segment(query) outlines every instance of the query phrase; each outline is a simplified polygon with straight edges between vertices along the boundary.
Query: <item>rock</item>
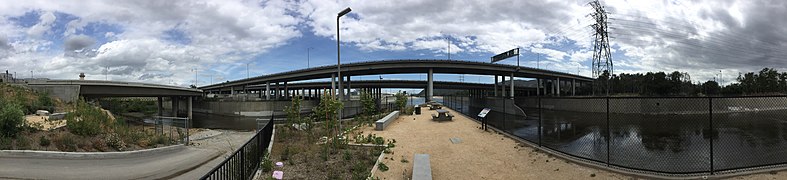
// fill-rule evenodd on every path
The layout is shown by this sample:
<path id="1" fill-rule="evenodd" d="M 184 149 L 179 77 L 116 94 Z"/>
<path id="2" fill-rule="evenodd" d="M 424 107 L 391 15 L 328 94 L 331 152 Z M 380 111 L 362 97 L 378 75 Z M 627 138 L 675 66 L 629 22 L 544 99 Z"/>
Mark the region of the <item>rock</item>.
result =
<path id="1" fill-rule="evenodd" d="M 50 114 L 50 112 L 45 110 L 37 110 L 35 113 L 36 115 L 41 116 L 49 116 Z"/>

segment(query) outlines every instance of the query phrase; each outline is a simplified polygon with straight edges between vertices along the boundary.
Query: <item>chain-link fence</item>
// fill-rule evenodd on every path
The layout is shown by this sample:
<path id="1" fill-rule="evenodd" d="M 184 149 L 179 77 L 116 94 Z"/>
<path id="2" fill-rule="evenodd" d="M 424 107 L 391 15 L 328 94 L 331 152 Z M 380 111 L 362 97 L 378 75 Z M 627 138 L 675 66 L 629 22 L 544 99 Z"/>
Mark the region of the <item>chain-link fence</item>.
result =
<path id="1" fill-rule="evenodd" d="M 167 138 L 167 142 L 179 144 L 188 144 L 189 140 L 189 129 L 190 125 L 189 122 L 189 118 L 172 117 L 154 116 L 152 120 L 154 121 L 154 130 L 157 136 L 164 138 Z"/>
<path id="2" fill-rule="evenodd" d="M 485 118 L 491 126 L 536 144 L 570 156 L 612 166 L 641 171 L 666 174 L 684 174 L 689 175 L 726 173 L 747 169 L 782 165 L 787 164 L 787 96 L 745 97 L 524 97 L 515 99 L 446 96 L 444 104 L 470 117 L 475 117 L 484 107 L 493 109 Z"/>

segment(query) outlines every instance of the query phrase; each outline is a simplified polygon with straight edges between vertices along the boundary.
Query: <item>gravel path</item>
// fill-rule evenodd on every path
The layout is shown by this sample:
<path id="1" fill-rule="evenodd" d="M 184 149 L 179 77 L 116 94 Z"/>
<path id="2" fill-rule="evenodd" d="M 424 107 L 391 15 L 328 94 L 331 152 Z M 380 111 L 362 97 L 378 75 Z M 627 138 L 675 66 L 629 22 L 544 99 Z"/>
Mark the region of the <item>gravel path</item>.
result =
<path id="1" fill-rule="evenodd" d="M 384 172 L 378 171 L 375 175 L 381 179 L 406 179 L 412 176 L 412 163 L 414 154 L 421 153 L 429 154 L 433 178 L 438 179 L 606 179 L 626 179 L 631 178 L 626 176 L 583 166 L 557 158 L 520 144 L 514 140 L 491 131 L 485 132 L 479 129 L 479 124 L 447 108 L 455 116 L 453 121 L 437 122 L 431 121 L 431 114 L 436 113 L 425 108 L 421 115 L 407 116 L 402 116 L 383 131 L 375 131 L 369 127 L 365 127 L 361 130 L 366 134 L 370 132 L 389 139 L 395 139 L 397 143 L 391 154 L 387 154 L 383 161 L 391 170 Z M 449 138 L 459 138 L 462 142 L 455 144 L 451 142 Z M 401 162 L 405 159 L 410 162 Z"/>

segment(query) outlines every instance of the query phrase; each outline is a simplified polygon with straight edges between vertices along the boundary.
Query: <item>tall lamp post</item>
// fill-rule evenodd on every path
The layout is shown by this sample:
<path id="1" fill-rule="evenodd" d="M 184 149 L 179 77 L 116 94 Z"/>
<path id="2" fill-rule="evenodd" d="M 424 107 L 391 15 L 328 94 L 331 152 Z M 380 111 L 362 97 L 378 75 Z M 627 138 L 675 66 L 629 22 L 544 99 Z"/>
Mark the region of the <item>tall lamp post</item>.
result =
<path id="1" fill-rule="evenodd" d="M 343 78 L 341 74 L 340 47 L 340 32 L 339 21 L 340 17 L 341 17 L 351 12 L 351 10 L 348 6 L 347 8 L 338 13 L 336 20 L 337 30 L 337 77 L 339 78 L 339 82 L 338 86 L 341 91 L 339 94 L 339 100 L 341 101 L 343 98 L 344 93 L 343 91 L 342 80 Z M 339 110 L 337 119 L 341 119 L 343 115 L 343 110 Z M 339 128 L 341 131 L 342 127 L 342 124 L 339 120 Z"/>

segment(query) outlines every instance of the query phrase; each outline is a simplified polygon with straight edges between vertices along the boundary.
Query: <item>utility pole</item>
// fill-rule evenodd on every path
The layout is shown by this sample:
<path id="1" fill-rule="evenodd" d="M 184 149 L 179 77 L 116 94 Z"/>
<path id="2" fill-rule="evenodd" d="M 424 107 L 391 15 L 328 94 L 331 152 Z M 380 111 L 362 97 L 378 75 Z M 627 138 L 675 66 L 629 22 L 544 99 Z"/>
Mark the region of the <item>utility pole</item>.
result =
<path id="1" fill-rule="evenodd" d="M 451 60 L 450 54 L 451 56 L 450 49 L 451 44 L 450 37 L 451 36 L 447 36 L 446 38 L 448 45 L 448 60 Z"/>
<path id="2" fill-rule="evenodd" d="M 598 80 L 594 83 L 593 90 L 594 94 L 599 88 L 603 88 L 608 97 L 610 88 L 609 79 L 613 73 L 613 67 L 608 36 L 607 13 L 598 0 L 595 0 L 589 3 L 595 11 L 589 15 L 595 19 L 595 24 L 591 25 L 594 30 L 594 49 L 592 65 L 592 76 Z M 603 87 L 600 83 L 599 76 L 606 74 L 606 79 L 603 80 Z"/>

